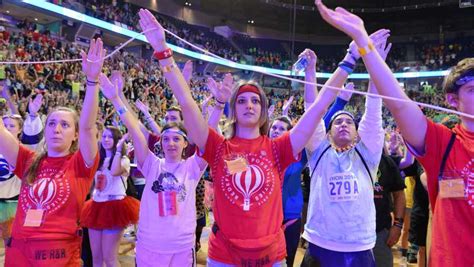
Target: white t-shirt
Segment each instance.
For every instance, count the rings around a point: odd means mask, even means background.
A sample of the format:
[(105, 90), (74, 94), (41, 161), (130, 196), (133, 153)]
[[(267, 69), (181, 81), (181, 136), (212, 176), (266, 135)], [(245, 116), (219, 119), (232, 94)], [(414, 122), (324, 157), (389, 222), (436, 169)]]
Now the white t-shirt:
[[(196, 199), (195, 194), (198, 183), (207, 166), (202, 158), (198, 157), (196, 154), (189, 158), (178, 163), (171, 164), (165, 163), (165, 159), (159, 158), (149, 151), (143, 166), (138, 166), (147, 180), (141, 201), (137, 240), (137, 248), (144, 247), (148, 250), (157, 253), (177, 253), (188, 250), (194, 247), (195, 243), (196, 213)], [(175, 195), (177, 210), (176, 215), (160, 216), (159, 196), (165, 193), (171, 193)]]
[(13, 170), (6, 160), (4, 158), (0, 153), (0, 199), (8, 199), (13, 198), (19, 195), (21, 184), (21, 180), (17, 176), (13, 174)]
[(94, 178), (95, 184), (92, 197), (95, 202), (104, 202), (112, 200), (119, 200), (125, 198), (126, 194), (126, 187), (128, 175), (130, 171), (130, 161), (128, 157), (122, 156), (121, 163), (122, 167), (127, 171), (120, 176), (113, 176), (108, 168), (111, 157), (105, 158), (103, 163), (101, 169), (97, 171)]

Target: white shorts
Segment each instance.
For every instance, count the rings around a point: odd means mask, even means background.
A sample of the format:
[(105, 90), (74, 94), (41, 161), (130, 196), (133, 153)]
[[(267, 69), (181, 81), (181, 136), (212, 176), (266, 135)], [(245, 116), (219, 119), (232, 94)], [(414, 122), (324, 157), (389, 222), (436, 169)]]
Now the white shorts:
[(142, 247), (137, 244), (136, 251), (136, 263), (138, 267), (196, 267), (196, 258), (195, 249), (193, 248), (183, 252), (171, 254), (156, 253)]

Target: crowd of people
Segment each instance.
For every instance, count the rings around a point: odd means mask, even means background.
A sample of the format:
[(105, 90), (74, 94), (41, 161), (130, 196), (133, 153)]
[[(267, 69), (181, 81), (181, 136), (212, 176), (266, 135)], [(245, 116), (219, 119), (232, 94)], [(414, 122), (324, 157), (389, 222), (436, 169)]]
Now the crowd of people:
[[(220, 56), (235, 62), (252, 64), (280, 69), (291, 69), (292, 57), (290, 51), (265, 49), (256, 45), (250, 45), (256, 43), (251, 36), (237, 34), (232, 39), (238, 47), (234, 47), (232, 43), (205, 27), (190, 25), (184, 21), (154, 12), (159, 22), (167, 29), (190, 42)], [(444, 44), (415, 44), (415, 59), (407, 59), (407, 44), (395, 44), (389, 57), (387, 63), (393, 71), (420, 71), (446, 69), (459, 59), (472, 56), (472, 39), (448, 41)], [(75, 10), (82, 10), (86, 14), (111, 23), (118, 23), (132, 30), (139, 31), (136, 13), (140, 7), (132, 3), (115, 0), (95, 0), (91, 1), (73, 0), (56, 1), (50, 0), (54, 3), (60, 4)], [(345, 52), (344, 46), (340, 45), (327, 55), (318, 55), (320, 63), (317, 67), (318, 71), (330, 72), (336, 67), (338, 62), (334, 58), (338, 55)], [(174, 38), (169, 38), (167, 42), (191, 49), (188, 45)], [(265, 42), (274, 42), (275, 47), (279, 46), (281, 41), (269, 39)], [(363, 64), (358, 64), (356, 71), (365, 72)], [(245, 57), (253, 58), (249, 61)], [(317, 46), (311, 48), (316, 50)], [(299, 53), (298, 50), (292, 53)]]
[[(6, 247), (6, 266), (81, 266), (81, 251), (91, 250), (91, 256), (82, 255), (85, 266), (117, 266), (118, 244), (127, 226), (136, 225), (136, 262), (138, 266), (194, 266), (202, 228), (206, 224), (204, 204), (204, 176), (209, 182), (210, 205), (214, 218), (208, 245), (207, 266), (293, 266), (296, 250), (302, 237), (308, 244), (302, 266), (390, 266), (394, 263), (391, 249), (401, 238), (402, 256), (416, 259), (424, 267), (426, 256), (430, 266), (471, 266), (474, 249), (469, 238), (474, 235), (474, 187), (472, 157), (474, 62), (472, 58), (461, 60), (444, 80), (443, 88), (422, 86), (421, 90), (404, 92), (385, 62), (390, 51), (389, 31), (384, 28), (368, 35), (360, 18), (344, 10), (331, 10), (316, 0), (322, 18), (352, 38), (346, 53), (322, 88), (309, 84), (291, 96), (264, 89), (255, 81), (234, 81), (232, 74), (204, 76), (194, 74), (191, 60), (179, 67), (165, 41), (164, 25), (150, 11), (141, 9), (130, 20), (140, 27), (155, 52), (152, 59), (143, 59), (124, 50), (104, 62), (106, 51), (100, 38), (91, 40), (88, 50), (36, 29), (34, 24), (23, 22), (18, 29), (1, 31), (0, 61), (36, 61), (83, 58), (78, 62), (55, 64), (26, 64), (0, 65), (1, 93), (0, 164), (0, 227)], [(364, 64), (371, 78), (366, 90), (370, 93), (452, 107), (466, 115), (457, 117), (442, 115), (419, 107), (411, 101), (403, 102), (359, 95), (351, 97), (354, 85), (345, 81), (358, 65)], [(304, 80), (314, 84), (319, 61), (312, 50), (306, 49), (299, 55), (308, 59)], [(100, 1), (87, 2), (105, 20), (117, 20), (110, 12), (119, 5), (113, 0), (108, 12), (102, 12)], [(443, 104), (442, 92), (446, 93), (447, 104)], [(339, 92), (330, 87), (347, 89)], [(434, 223), (428, 226), (429, 216)], [(89, 240), (83, 239), (85, 231)]]

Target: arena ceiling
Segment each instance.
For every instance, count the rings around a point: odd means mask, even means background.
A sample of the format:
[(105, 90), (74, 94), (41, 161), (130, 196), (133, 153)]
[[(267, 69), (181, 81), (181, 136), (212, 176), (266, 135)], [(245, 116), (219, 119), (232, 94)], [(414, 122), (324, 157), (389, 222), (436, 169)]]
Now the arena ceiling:
[[(366, 21), (367, 26), (370, 30), (382, 27), (388, 27), (393, 31), (404, 32), (408, 34), (415, 33), (439, 32), (439, 26), (443, 25), (446, 30), (474, 30), (474, 8), (459, 9), (459, 0), (438, 0), (432, 1), (424, 0), (328, 0), (324, 4), (331, 7), (341, 6), (356, 13)], [(193, 4), (190, 8), (214, 15), (218, 14), (223, 17), (221, 22), (225, 23), (230, 20), (245, 23), (249, 20), (255, 20), (255, 26), (280, 30), (288, 32), (292, 29), (293, 13), (293, 6), (296, 2), (296, 32), (306, 34), (333, 35), (337, 32), (321, 20), (320, 16), (314, 8), (314, 0), (172, 0), (176, 3), (183, 5), (187, 2)]]

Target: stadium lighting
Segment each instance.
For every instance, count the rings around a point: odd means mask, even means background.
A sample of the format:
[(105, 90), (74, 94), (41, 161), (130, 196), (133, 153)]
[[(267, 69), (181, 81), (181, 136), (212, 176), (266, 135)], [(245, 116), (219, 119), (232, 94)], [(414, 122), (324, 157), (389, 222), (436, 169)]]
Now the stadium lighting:
[[(129, 37), (134, 37), (138, 40), (148, 43), (144, 35), (137, 36), (138, 32), (132, 31), (114, 24), (103, 21), (67, 8), (53, 4), (44, 0), (22, 0), (24, 3), (64, 16), (108, 30)], [(287, 76), (294, 76), (290, 70), (284, 70), (243, 64), (213, 57), (208, 55), (188, 50), (168, 43), (167, 45), (175, 52), (197, 59), (237, 69), (269, 73)], [(398, 73), (394, 73), (395, 78), (413, 78), (436, 77), (446, 76), (449, 72), (447, 69), (443, 71), (406, 72)], [(350, 79), (369, 79), (369, 73), (354, 73), (349, 76)], [(333, 73), (321, 73), (317, 72), (317, 78), (329, 78)], [(304, 77), (304, 73), (301, 73), (297, 76)]]

